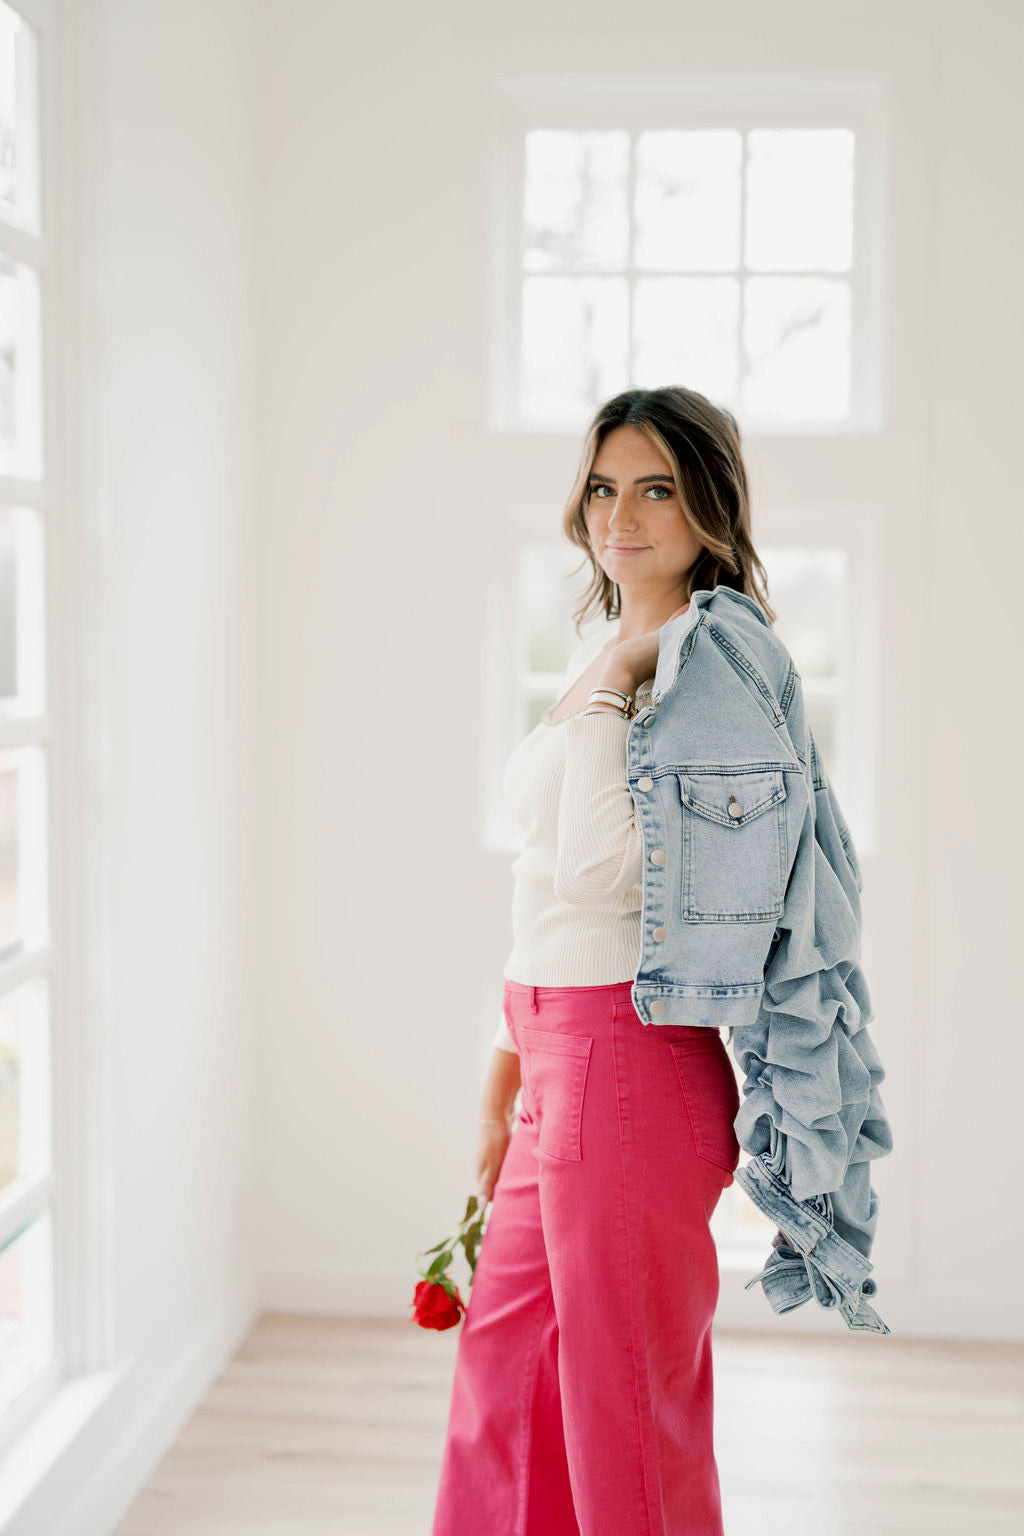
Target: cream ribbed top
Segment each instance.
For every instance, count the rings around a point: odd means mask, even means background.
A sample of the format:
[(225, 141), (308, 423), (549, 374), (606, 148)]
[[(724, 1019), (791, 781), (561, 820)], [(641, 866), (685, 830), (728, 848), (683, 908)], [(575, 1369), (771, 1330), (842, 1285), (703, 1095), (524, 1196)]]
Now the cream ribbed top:
[[(634, 979), (641, 951), (642, 869), (643, 846), (627, 775), (626, 742), (630, 721), (607, 710), (587, 716), (582, 710), (553, 721), (550, 710), (513, 751), (503, 773), (505, 805), (526, 835), (513, 865), (513, 948), (503, 969), (504, 977), (529, 985), (594, 986)], [(578, 645), (569, 660), (559, 701), (618, 627), (611, 624)], [(515, 1047), (503, 1015), (492, 1045), (515, 1052)], [(650, 701), (652, 678), (636, 692), (638, 707)]]

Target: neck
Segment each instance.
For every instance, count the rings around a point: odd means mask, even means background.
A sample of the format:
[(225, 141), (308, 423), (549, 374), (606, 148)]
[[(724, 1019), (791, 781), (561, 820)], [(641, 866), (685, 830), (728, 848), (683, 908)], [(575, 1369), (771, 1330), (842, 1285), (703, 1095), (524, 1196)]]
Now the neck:
[(680, 606), (687, 603), (687, 595), (677, 590), (667, 596), (632, 593), (620, 588), (620, 620), (618, 632), (618, 640), (628, 640), (660, 629)]

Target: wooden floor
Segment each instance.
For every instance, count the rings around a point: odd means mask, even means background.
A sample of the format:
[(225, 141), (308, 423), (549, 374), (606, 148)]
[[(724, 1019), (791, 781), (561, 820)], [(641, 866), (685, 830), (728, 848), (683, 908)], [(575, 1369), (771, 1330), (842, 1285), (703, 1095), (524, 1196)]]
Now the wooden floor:
[[(785, 1334), (781, 1327), (772, 1334), (715, 1334), (716, 1446), (728, 1536), (986, 1536), (1024, 1532), (1024, 1346), (928, 1343), (847, 1335), (826, 1342)], [(266, 1314), (198, 1409), (118, 1529), (117, 1536), (429, 1536), (458, 1330), (436, 1335), (407, 1323)], [(492, 1536), (467, 1524), (466, 1536)]]

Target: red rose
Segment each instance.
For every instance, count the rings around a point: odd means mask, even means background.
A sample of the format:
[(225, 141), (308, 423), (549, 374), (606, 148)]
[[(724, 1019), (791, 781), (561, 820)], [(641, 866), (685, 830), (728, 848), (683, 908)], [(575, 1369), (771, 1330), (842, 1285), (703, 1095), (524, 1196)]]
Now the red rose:
[(413, 1302), (409, 1303), (413, 1310), (413, 1321), (426, 1328), (437, 1330), (443, 1330), (458, 1325), (466, 1308), (456, 1285), (451, 1282), (451, 1293), (445, 1285), (423, 1279), (417, 1284)]
[(413, 1311), (412, 1321), (423, 1327), (439, 1331), (456, 1326), (468, 1310), (448, 1270), (458, 1248), (462, 1247), (470, 1272), (468, 1284), (472, 1285), (478, 1253), (484, 1232), (484, 1218), (489, 1202), (481, 1202), (475, 1193), (469, 1196), (463, 1218), (456, 1229), (440, 1242), (416, 1256), (418, 1264), (433, 1254), (428, 1267), (418, 1269), (422, 1278), (416, 1287), (414, 1301), (409, 1304)]

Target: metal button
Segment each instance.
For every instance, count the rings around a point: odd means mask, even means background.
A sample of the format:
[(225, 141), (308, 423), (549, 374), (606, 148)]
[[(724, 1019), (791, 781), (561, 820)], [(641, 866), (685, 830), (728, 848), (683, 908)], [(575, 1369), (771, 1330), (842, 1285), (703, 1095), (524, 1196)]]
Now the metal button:
[(642, 723), (644, 727), (649, 727), (653, 724), (654, 718), (653, 713), (644, 716)]
[(728, 807), (728, 814), (734, 818), (742, 817), (743, 811), (742, 806), (736, 801), (734, 796), (730, 795)]
[(637, 788), (644, 791), (648, 791), (653, 788), (653, 779), (649, 776), (644, 776), (637, 780)]
[(666, 934), (666, 928), (662, 926), (654, 928), (652, 936), (655, 941), (660, 942), (664, 941)]
[(659, 1000), (651, 1003), (650, 1010), (652, 1016), (657, 1015), (661, 1015), (665, 1010), (665, 1003)]
[(652, 863), (659, 866), (665, 864), (667, 856), (664, 849), (654, 849), (650, 856)]

